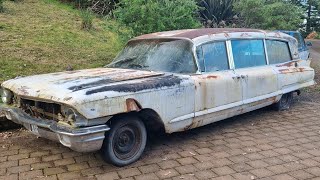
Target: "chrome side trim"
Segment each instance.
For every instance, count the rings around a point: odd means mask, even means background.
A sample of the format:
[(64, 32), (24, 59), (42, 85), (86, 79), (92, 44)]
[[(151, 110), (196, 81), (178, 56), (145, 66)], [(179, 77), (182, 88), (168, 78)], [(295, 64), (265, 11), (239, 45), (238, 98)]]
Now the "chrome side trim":
[(292, 92), (301, 88), (310, 86), (315, 84), (315, 81), (312, 80), (301, 84), (295, 85), (288, 87), (282, 89), (273, 93), (268, 94), (252, 98), (237, 102), (209, 109), (202, 111), (195, 112), (193, 117), (193, 113), (192, 113), (178, 117), (168, 122), (170, 123), (170, 124), (182, 121), (187, 120), (191, 118), (200, 116), (216, 112), (224, 110), (233, 108), (239, 106), (248, 104), (263, 100), (264, 99), (266, 99), (274, 97), (290, 92)]

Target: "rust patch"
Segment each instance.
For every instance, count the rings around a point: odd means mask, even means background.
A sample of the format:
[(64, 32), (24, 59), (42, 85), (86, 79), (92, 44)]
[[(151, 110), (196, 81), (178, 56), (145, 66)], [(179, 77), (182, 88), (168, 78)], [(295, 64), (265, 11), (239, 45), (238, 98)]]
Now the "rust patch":
[(304, 68), (297, 68), (293, 69), (282, 69), (278, 71), (282, 73), (280, 74), (287, 74), (292, 73), (303, 72), (307, 70)]
[(275, 67), (287, 67), (294, 66), (296, 62), (295, 61), (291, 61), (293, 62), (290, 62), (278, 65)]
[(218, 77), (219, 76), (210, 75), (206, 77), (209, 79), (217, 79)]
[(219, 76), (213, 75), (204, 76), (200, 75), (196, 75), (199, 76), (196, 78), (204, 80), (207, 79), (215, 79), (219, 78)]
[(276, 32), (275, 35), (275, 37), (281, 37), (281, 36), (280, 32)]
[(126, 100), (127, 112), (138, 111), (142, 110), (141, 109), (140, 105), (138, 105), (134, 99), (129, 98), (129, 99)]
[(28, 91), (29, 88), (26, 86), (21, 86), (21, 87), (17, 89), (20, 93), (24, 95), (28, 95), (29, 94)]
[(239, 36), (242, 37), (250, 37), (251, 35), (250, 34), (246, 32), (247, 33), (243, 33)]

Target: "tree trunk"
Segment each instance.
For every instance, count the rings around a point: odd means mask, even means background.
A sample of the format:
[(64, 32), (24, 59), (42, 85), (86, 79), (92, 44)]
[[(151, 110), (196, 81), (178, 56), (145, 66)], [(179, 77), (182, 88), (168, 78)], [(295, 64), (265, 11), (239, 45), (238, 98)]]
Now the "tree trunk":
[(307, 21), (306, 32), (309, 33), (311, 32), (311, 12), (312, 8), (311, 4), (308, 4), (307, 19)]

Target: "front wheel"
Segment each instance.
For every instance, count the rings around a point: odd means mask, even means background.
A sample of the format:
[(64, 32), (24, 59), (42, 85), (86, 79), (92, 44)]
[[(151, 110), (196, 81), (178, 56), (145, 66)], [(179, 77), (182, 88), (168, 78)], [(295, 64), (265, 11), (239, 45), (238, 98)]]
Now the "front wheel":
[(106, 133), (105, 139), (103, 143), (102, 149), (102, 156), (104, 160), (114, 165), (119, 166), (125, 166), (130, 164), (138, 160), (141, 156), (145, 148), (147, 139), (147, 134), (145, 126), (143, 122), (139, 118), (135, 117), (125, 117), (122, 119), (116, 119), (111, 126), (111, 130)]
[(291, 92), (290, 93), (284, 94), (283, 94), (281, 98), (274, 106), (276, 110), (280, 111), (289, 109), (293, 100), (293, 93)]

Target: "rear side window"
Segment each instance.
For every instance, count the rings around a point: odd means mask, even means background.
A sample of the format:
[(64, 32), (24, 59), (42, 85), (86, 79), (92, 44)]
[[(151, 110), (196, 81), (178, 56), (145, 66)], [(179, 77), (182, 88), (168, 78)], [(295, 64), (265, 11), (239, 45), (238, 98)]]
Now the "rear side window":
[(242, 68), (259, 66), (266, 65), (266, 59), (263, 40), (232, 40), (231, 42), (232, 46), (232, 50), (234, 59), (235, 68)]
[(201, 67), (202, 65), (202, 71), (208, 72), (212, 72), (225, 70), (229, 69), (228, 56), (227, 57), (226, 43), (224, 42), (215, 42), (213, 43), (205, 44), (197, 48), (197, 55), (200, 62), (199, 63)]
[(266, 40), (266, 44), (267, 52), (268, 56), (269, 64), (275, 64), (287, 62), (291, 60), (290, 50), (289, 49), (288, 44), (287, 42), (272, 40)]
[(303, 38), (302, 37), (299, 33), (293, 33), (293, 37), (295, 37), (297, 39), (298, 43), (298, 49), (301, 50), (305, 47), (305, 43)]

